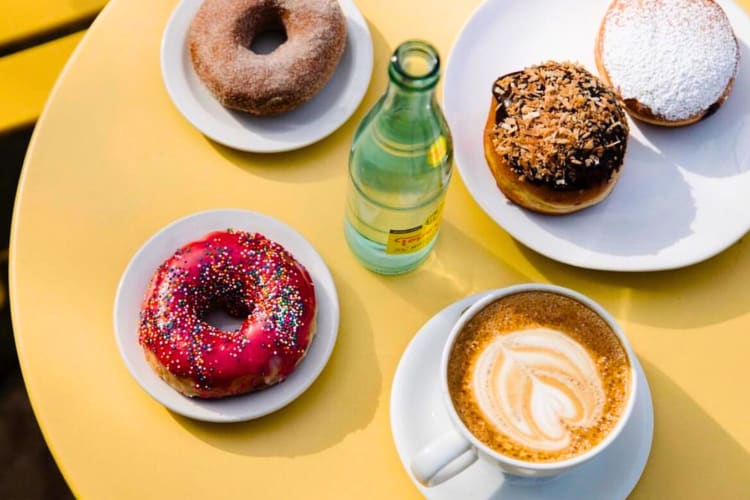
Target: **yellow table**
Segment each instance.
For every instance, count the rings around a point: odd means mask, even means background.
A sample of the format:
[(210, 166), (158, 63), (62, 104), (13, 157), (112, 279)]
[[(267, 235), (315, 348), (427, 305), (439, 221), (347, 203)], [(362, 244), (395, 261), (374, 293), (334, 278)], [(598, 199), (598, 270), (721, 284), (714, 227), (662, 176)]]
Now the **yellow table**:
[[(417, 272), (397, 278), (380, 277), (364, 270), (349, 253), (341, 233), (348, 149), (355, 126), (386, 85), (386, 61), (396, 44), (409, 37), (431, 39), (444, 56), (477, 1), (441, 2), (438, 11), (429, 1), (361, 0), (359, 5), (370, 22), (375, 48), (375, 74), (363, 104), (349, 122), (326, 140), (300, 151), (275, 155), (244, 154), (213, 144), (188, 124), (172, 105), (163, 87), (159, 67), (159, 39), (175, 1), (113, 0), (95, 22), (59, 82), (35, 132), (19, 190), (12, 235), (11, 294), (18, 351), (32, 404), (50, 447), (74, 492), (85, 498), (220, 498), (407, 498), (419, 496), (398, 461), (389, 426), (389, 390), (399, 358), (414, 333), (432, 315), (453, 301), (480, 290), (531, 281), (550, 282), (577, 289), (603, 304), (620, 321), (642, 361), (653, 392), (656, 420), (652, 457), (632, 498), (728, 499), (750, 498), (750, 410), (747, 387), (750, 382), (750, 247), (746, 239), (707, 262), (683, 270), (645, 274), (621, 274), (581, 270), (548, 260), (520, 246), (483, 214), (456, 175), (448, 195), (442, 235), (433, 255)], [(339, 340), (329, 364), (315, 384), (293, 404), (266, 419), (231, 425), (206, 424), (175, 416), (153, 400), (134, 382), (119, 356), (113, 335), (112, 309), (116, 286), (129, 259), (143, 242), (164, 225), (188, 213), (219, 207), (247, 208), (271, 214), (299, 229), (328, 261), (339, 290), (342, 313)]]

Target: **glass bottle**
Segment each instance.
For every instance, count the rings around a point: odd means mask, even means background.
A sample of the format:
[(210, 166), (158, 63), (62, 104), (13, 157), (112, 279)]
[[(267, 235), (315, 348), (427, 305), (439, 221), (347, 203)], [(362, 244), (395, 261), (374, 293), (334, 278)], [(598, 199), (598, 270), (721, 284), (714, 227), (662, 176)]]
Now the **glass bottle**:
[(452, 172), (452, 140), (446, 121), (435, 97), (435, 88), (440, 76), (440, 64), (438, 52), (425, 41), (411, 40), (400, 45), (391, 58), (388, 71), (390, 81), (386, 91), (361, 122), (354, 136), (349, 162), (349, 181), (345, 225), (345, 236), (351, 250), (366, 268), (381, 274), (401, 274), (414, 269), (427, 258), (437, 239), (445, 196)]

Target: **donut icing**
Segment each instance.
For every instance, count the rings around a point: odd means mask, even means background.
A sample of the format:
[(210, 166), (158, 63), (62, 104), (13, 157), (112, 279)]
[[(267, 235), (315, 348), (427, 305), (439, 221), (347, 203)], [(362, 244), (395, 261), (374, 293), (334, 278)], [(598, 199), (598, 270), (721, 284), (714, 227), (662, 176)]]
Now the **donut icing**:
[(625, 111), (616, 95), (609, 87), (579, 64), (568, 62), (547, 61), (500, 77), (493, 83), (491, 103), (484, 129), (483, 139), (485, 158), (499, 189), (511, 201), (525, 208), (541, 213), (559, 215), (578, 211), (602, 201), (613, 189), (621, 173), (627, 147), (629, 127)]
[[(193, 66), (199, 77), (222, 105), (257, 115), (271, 115), (290, 111), (317, 94), (332, 76), (343, 53), (346, 41), (346, 20), (337, 0), (205, 0), (191, 23), (188, 42)], [(256, 54), (251, 48), (256, 37), (264, 32), (280, 30), (286, 33), (287, 40), (269, 54)]]
[[(206, 398), (217, 398), (255, 391), (284, 380), (295, 368), (305, 355), (314, 335), (316, 304), (313, 282), (307, 270), (283, 247), (260, 234), (230, 230), (211, 233), (180, 248), (158, 268), (151, 281), (141, 311), (139, 340), (151, 365), (164, 380), (185, 395)], [(210, 310), (217, 307), (244, 321), (238, 330), (224, 331), (209, 324), (203, 319)]]

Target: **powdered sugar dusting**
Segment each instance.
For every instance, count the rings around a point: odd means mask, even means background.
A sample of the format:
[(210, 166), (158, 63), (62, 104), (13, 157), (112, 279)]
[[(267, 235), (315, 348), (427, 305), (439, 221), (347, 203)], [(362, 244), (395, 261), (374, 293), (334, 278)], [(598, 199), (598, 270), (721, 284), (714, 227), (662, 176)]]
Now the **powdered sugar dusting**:
[(602, 62), (608, 73), (611, 81), (618, 89), (623, 99), (636, 99), (656, 115), (672, 121), (688, 119), (707, 109), (720, 99), (731, 79), (735, 76), (739, 60), (738, 47), (730, 24), (723, 10), (711, 0), (625, 0), (613, 3), (604, 21), (602, 47)]

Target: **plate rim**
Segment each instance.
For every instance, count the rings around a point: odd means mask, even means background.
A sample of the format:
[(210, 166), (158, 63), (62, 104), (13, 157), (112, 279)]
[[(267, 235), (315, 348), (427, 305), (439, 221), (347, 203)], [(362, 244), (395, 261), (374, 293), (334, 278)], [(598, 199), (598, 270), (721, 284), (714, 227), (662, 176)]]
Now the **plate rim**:
[[(363, 36), (357, 38), (351, 37), (354, 45), (366, 52), (367, 58), (354, 57), (356, 65), (352, 71), (353, 75), (362, 74), (362, 85), (356, 88), (356, 98), (347, 100), (352, 105), (338, 120), (330, 122), (329, 127), (321, 127), (319, 132), (304, 141), (281, 143), (275, 140), (272, 146), (259, 146), (240, 141), (235, 141), (222, 136), (221, 130), (226, 128), (225, 124), (219, 120), (206, 124), (186, 105), (185, 99), (194, 101), (196, 106), (202, 107), (194, 95), (191, 86), (181, 72), (171, 73), (166, 66), (176, 58), (180, 58), (185, 47), (181, 43), (179, 50), (174, 47), (173, 40), (187, 40), (188, 23), (184, 30), (178, 28), (179, 22), (193, 9), (197, 10), (202, 0), (180, 0), (171, 13), (163, 30), (160, 42), (160, 70), (164, 86), (171, 101), (180, 114), (185, 119), (198, 131), (213, 141), (235, 150), (256, 153), (277, 153), (297, 150), (318, 142), (332, 134), (346, 123), (356, 111), (364, 98), (371, 83), (374, 63), (374, 48), (371, 34), (367, 21), (353, 0), (338, 0), (347, 21), (347, 33), (352, 33), (351, 26), (355, 25), (363, 29)], [(182, 97), (181, 92), (190, 97)]]
[[(638, 255), (639, 260), (629, 259), (615, 255), (607, 255), (599, 251), (600, 260), (590, 261), (585, 256), (579, 257), (575, 255), (557, 254), (549, 250), (555, 245), (549, 245), (550, 241), (539, 241), (515, 228), (509, 229), (506, 224), (500, 222), (489, 204), (479, 193), (479, 187), (474, 182), (466, 182), (467, 177), (459, 157), (461, 153), (456, 147), (456, 166), (463, 183), (473, 200), (492, 222), (524, 246), (549, 259), (583, 269), (631, 273), (665, 271), (683, 268), (698, 264), (719, 255), (743, 238), (750, 230), (750, 217), (744, 226), (738, 226), (732, 237), (727, 237), (720, 243), (709, 247), (701, 246), (702, 251), (697, 251), (689, 254), (683, 253), (670, 257), (666, 263), (651, 255)], [(441, 104), (446, 113), (446, 117), (451, 116), (447, 102), (447, 98), (454, 79), (448, 77), (456, 72), (450, 70), (456, 63), (459, 42), (470, 26), (484, 11), (495, 4), (507, 4), (514, 0), (484, 0), (476, 6), (459, 30), (453, 42), (447, 59)], [(725, 11), (732, 22), (732, 17), (742, 15), (746, 21), (750, 21), (750, 14), (733, 0), (716, 0)], [(499, 193), (498, 203), (510, 203)], [(534, 217), (542, 215), (529, 212), (525, 214)], [(516, 210), (525, 211), (525, 209), (515, 206)]]
[[(329, 362), (337, 341), (340, 324), (340, 305), (335, 281), (325, 260), (308, 240), (291, 226), (273, 217), (259, 212), (242, 209), (227, 208), (223, 209), (210, 209), (191, 213), (178, 218), (159, 228), (142, 244), (129, 260), (119, 279), (113, 305), (113, 331), (119, 355), (133, 380), (154, 400), (170, 411), (195, 420), (219, 423), (244, 422), (265, 416), (281, 409), (294, 401), (307, 391), (319, 377)], [(122, 331), (119, 319), (129, 279), (136, 279), (141, 276), (133, 277), (134, 267), (161, 239), (169, 236), (169, 231), (204, 217), (220, 217), (226, 215), (247, 217), (251, 220), (262, 220), (298, 240), (315, 262), (315, 274), (311, 273), (315, 287), (318, 308), (327, 307), (331, 324), (328, 332), (316, 331), (315, 338), (326, 341), (316, 365), (296, 389), (259, 409), (251, 402), (248, 411), (228, 415), (219, 413), (206, 414), (196, 409), (193, 403), (222, 405), (222, 402), (235, 402), (242, 398), (252, 398), (253, 392), (225, 399), (211, 400), (192, 399), (180, 394), (155, 374), (153, 382), (141, 376), (128, 353), (129, 335), (134, 335), (135, 348), (142, 351), (135, 334)], [(182, 404), (164, 400), (154, 388), (154, 384), (170, 390)], [(282, 382), (263, 390), (262, 392), (283, 391), (286, 386)], [(320, 328), (320, 310), (317, 310), (318, 317), (316, 329)], [(303, 262), (308, 269), (312, 268), (310, 260)], [(200, 238), (206, 234), (196, 234), (193, 239)], [(288, 251), (295, 252), (286, 245)], [(190, 243), (186, 241), (177, 245)], [(146, 278), (150, 279), (152, 272)]]

